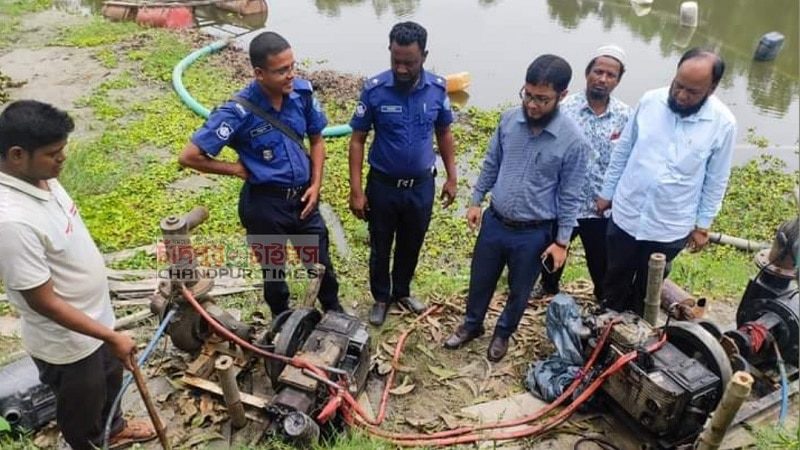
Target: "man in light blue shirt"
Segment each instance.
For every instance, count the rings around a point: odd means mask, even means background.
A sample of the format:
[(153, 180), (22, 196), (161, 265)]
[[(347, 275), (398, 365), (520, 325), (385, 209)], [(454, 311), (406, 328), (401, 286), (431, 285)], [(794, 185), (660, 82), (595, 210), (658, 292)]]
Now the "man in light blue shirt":
[(613, 153), (597, 203), (598, 213), (612, 206), (612, 220), (607, 231), (608, 265), (604, 284), (605, 306), (619, 311), (628, 309), (642, 315), (649, 258), (652, 253), (664, 253), (668, 263), (686, 246), (693, 250), (701, 249), (708, 242), (708, 230), (719, 211), (728, 181), (737, 124), (731, 112), (713, 93), (724, 72), (724, 61), (713, 52), (693, 48), (682, 56), (671, 86), (647, 92), (641, 99), (633, 116), (629, 121)]
[[(580, 193), (585, 176), (589, 147), (581, 131), (574, 122), (559, 111), (558, 105), (565, 96), (572, 72), (568, 63), (557, 55), (542, 55), (529, 65), (520, 95), (523, 104), (502, 114), (499, 125), (490, 142), (481, 173), (474, 188), (467, 218), (471, 230), (481, 226), (473, 254), (465, 320), (444, 343), (445, 348), (455, 349), (484, 334), (483, 322), (498, 280), (504, 268), (508, 266), (509, 294), (487, 352), (488, 360), (495, 362), (501, 360), (507, 352), (509, 339), (516, 329), (523, 314), (534, 282), (544, 263), (552, 271), (564, 263), (580, 203)], [(487, 193), (492, 193), (489, 207), (482, 213), (481, 204)]]
[[(573, 230), (572, 239), (579, 236), (584, 249), (586, 264), (593, 284), (595, 298), (599, 301), (604, 298), (602, 287), (606, 269), (607, 254), (605, 242), (605, 236), (609, 218), (597, 214), (595, 199), (600, 191), (614, 145), (619, 138), (632, 111), (628, 105), (611, 95), (624, 74), (626, 56), (624, 51), (616, 45), (605, 45), (597, 49), (585, 69), (586, 89), (566, 98), (560, 107), (563, 113), (574, 120), (582, 130), (591, 147), (587, 172), (581, 192), (581, 204), (578, 216), (578, 226)], [(539, 283), (534, 290), (533, 298), (537, 299), (558, 293), (560, 280), (564, 267), (550, 273), (543, 270)]]

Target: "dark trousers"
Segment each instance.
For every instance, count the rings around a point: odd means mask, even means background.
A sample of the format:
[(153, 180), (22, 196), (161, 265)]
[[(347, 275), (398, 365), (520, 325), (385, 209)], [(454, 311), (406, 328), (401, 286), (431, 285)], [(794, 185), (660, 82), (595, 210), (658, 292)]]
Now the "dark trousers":
[[(585, 219), (578, 219), (578, 226), (574, 229), (570, 240), (574, 240), (576, 236), (580, 236), (584, 251), (588, 270), (594, 286), (594, 294), (596, 299), (601, 301), (604, 297), (603, 290), (603, 282), (607, 266), (606, 237), (606, 230), (609, 219), (605, 218), (589, 218)], [(559, 284), (565, 266), (561, 268), (551, 273), (542, 270), (541, 281), (542, 287), (547, 294), (555, 294), (559, 292)]]
[[(123, 368), (121, 362), (112, 354), (107, 345), (103, 344), (100, 348), (86, 358), (70, 364), (62, 365), (51, 364), (33, 357), (39, 372), (40, 381), (50, 387), (56, 397), (56, 421), (67, 443), (75, 450), (89, 450), (102, 446), (104, 426), (115, 398), (121, 389)], [(125, 422), (118, 407), (114, 415), (110, 432), (110, 437), (121, 431), (125, 426)]]
[[(376, 302), (390, 302), (410, 295), (410, 286), (418, 261), (420, 251), (431, 219), (435, 190), (435, 181), (433, 177), (417, 182), (411, 187), (397, 187), (369, 175), (365, 194), (369, 205), (368, 220), (370, 243), (369, 271), (371, 293)], [(393, 264), (390, 277), (390, 260), (394, 243)]]
[(688, 236), (671, 242), (640, 241), (636, 239), (621, 229), (611, 220), (608, 225), (606, 240), (608, 250), (608, 262), (604, 285), (605, 299), (603, 303), (605, 307), (620, 311), (630, 310), (641, 316), (643, 312), (646, 293), (649, 258), (652, 253), (664, 253), (667, 263), (664, 274), (665, 279), (671, 267), (670, 263), (685, 246)]
[[(238, 210), (241, 223), (248, 232), (248, 244), (259, 235), (312, 235), (318, 237), (318, 262), (326, 267), (318, 296), (320, 302), (324, 310), (339, 307), (338, 292), (338, 284), (329, 253), (329, 241), (327, 228), (317, 208), (303, 220), (299, 218), (304, 205), (300, 200), (302, 193), (291, 198), (279, 197), (261, 192), (258, 188), (246, 182), (241, 190)], [(274, 317), (289, 309), (289, 288), (284, 280), (273, 280), (264, 270), (264, 297)], [(286, 243), (285, 237), (282, 244)]]
[(516, 330), (525, 310), (535, 280), (541, 269), (540, 255), (553, 240), (552, 221), (545, 221), (541, 225), (522, 229), (509, 228), (488, 210), (483, 214), (482, 225), (475, 246), (472, 259), (466, 315), (464, 325), (470, 331), (477, 330), (483, 323), (489, 305), (504, 267), (508, 266), (509, 295), (504, 309), (496, 325), (495, 334), (500, 337), (507, 338)]

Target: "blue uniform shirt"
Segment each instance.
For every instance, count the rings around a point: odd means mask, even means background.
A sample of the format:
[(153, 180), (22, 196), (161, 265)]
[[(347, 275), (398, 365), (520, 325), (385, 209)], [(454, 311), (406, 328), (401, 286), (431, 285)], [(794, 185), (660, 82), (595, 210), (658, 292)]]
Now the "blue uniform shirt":
[[(226, 144), (237, 152), (242, 163), (252, 175), (247, 182), (254, 184), (267, 184), (285, 187), (296, 187), (306, 185), (310, 179), (310, 161), (305, 151), (295, 142), (284, 133), (235, 102), (229, 101), (214, 110), (201, 128), (193, 134), (191, 141), (204, 152), (211, 156), (217, 156)], [(263, 93), (260, 86), (254, 81), (237, 94), (263, 109), (290, 127), (300, 136), (320, 134), (327, 124), (327, 119), (318, 101), (313, 97), (311, 83), (306, 80), (296, 78), (293, 82), (294, 89), (284, 100), (281, 111), (276, 111)]]
[(423, 70), (420, 75), (420, 81), (409, 93), (395, 89), (392, 71), (384, 72), (367, 80), (362, 91), (359, 102), (350, 124), (354, 130), (366, 132), (375, 128), (375, 137), (370, 149), (368, 160), (371, 167), (392, 176), (400, 177), (419, 176), (431, 170), (435, 163), (435, 155), (433, 149), (433, 129), (449, 126), (453, 121), (453, 116), (446, 90), (445, 79)]

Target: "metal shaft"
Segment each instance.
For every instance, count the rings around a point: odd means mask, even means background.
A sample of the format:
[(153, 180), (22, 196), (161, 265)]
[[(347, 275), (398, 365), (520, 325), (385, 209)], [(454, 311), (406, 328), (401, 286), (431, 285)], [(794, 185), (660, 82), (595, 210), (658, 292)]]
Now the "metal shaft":
[(706, 426), (696, 441), (695, 446), (696, 450), (717, 450), (722, 443), (727, 430), (736, 415), (742, 404), (749, 396), (754, 379), (749, 373), (742, 371), (738, 371), (733, 376), (726, 389), (720, 402)]
[(215, 367), (231, 421), (234, 428), (238, 429), (244, 427), (247, 422), (243, 405), (240, 396), (240, 392), (236, 383), (236, 375), (232, 357), (227, 355), (222, 355), (217, 358), (215, 362)]
[(654, 253), (650, 255), (648, 267), (648, 274), (646, 294), (644, 308), (644, 319), (654, 327), (658, 319), (661, 298), (660, 300), (664, 272), (666, 264), (666, 258), (664, 254), (660, 253)]
[(171, 449), (169, 441), (167, 437), (165, 429), (159, 417), (150, 397), (146, 383), (138, 365), (132, 356), (131, 360), (133, 368), (133, 376), (136, 384), (146, 408), (156, 431), (163, 450), (169, 450)]

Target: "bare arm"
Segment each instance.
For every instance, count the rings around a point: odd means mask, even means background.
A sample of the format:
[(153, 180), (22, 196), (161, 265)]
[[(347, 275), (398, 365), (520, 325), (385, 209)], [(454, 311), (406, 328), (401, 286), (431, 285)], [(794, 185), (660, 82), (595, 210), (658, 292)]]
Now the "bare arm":
[(313, 212), (318, 203), (323, 175), (326, 152), (325, 144), (321, 134), (309, 135), (310, 144), (311, 174), (310, 186), (304, 194), (301, 200), (305, 205), (299, 218), (304, 219)]
[(54, 290), (51, 279), (43, 284), (30, 290), (20, 291), (27, 303), (34, 311), (68, 329), (103, 341), (109, 345), (114, 355), (120, 359), (126, 368), (132, 369), (132, 356), (135, 352), (136, 346), (134, 341), (128, 336), (106, 327), (97, 322), (59, 297)]
[(348, 158), (349, 164), (350, 206), (351, 211), (360, 219), (365, 220), (368, 207), (362, 184), (362, 175), (365, 143), (367, 138), (368, 132), (354, 130), (351, 136), (349, 147), (349, 154)]
[(249, 177), (249, 173), (240, 161), (234, 163), (219, 161), (210, 157), (192, 142), (189, 142), (180, 154), (178, 161), (181, 166), (188, 167), (206, 173), (236, 176), (245, 180)]
[(438, 146), (447, 174), (447, 179), (442, 189), (441, 197), (443, 200), (443, 206), (446, 207), (453, 203), (455, 199), (457, 190), (457, 171), (455, 161), (455, 147), (454, 140), (450, 126), (437, 128), (435, 132)]

